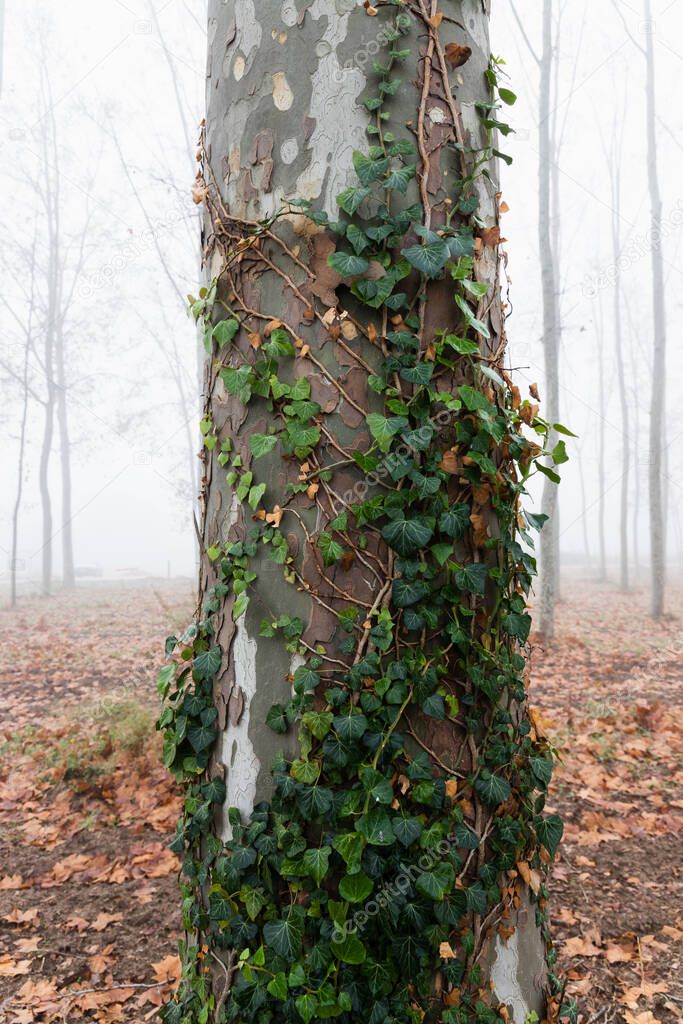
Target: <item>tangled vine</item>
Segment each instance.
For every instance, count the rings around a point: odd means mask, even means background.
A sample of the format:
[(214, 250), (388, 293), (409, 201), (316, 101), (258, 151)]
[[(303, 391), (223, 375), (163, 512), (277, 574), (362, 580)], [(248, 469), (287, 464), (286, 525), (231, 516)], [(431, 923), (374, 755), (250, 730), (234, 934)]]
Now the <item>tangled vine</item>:
[[(167, 1024), (304, 1022), (338, 1017), (342, 1024), (487, 1024), (506, 1016), (486, 988), (484, 968), (492, 937), (510, 938), (522, 900), (530, 900), (547, 944), (549, 1023), (576, 1014), (553, 970), (554, 956), (547, 931), (545, 870), (562, 836), (561, 819), (543, 812), (554, 752), (527, 709), (524, 646), (532, 623), (525, 604), (535, 571), (532, 534), (544, 520), (520, 508), (529, 477), (567, 459), (563, 442), (547, 452), (550, 427), (532, 401), (522, 399), (503, 365), (504, 317), (497, 317), (499, 232), (481, 219), (478, 184), (495, 154), (494, 137), (509, 130), (498, 113), (515, 96), (500, 84), (501, 64), (492, 59), (486, 74), (491, 99), (479, 105), (487, 145), (474, 149), (466, 137), (448, 74), (448, 55), (425, 1), (387, 0), (371, 10), (393, 16), (383, 33), (388, 57), (377, 68), (376, 92), (366, 100), (371, 146), (353, 157), (358, 183), (338, 195), (338, 221), (300, 199), (264, 221), (245, 221), (226, 209), (206, 158), (195, 190), (211, 221), (209, 248), (221, 263), (216, 278), (190, 305), (208, 352), (207, 400), (203, 420), (205, 489), (217, 465), (250, 520), (240, 538), (200, 540), (213, 579), (191, 628), (167, 641), (168, 664), (159, 672), (165, 763), (185, 785), (183, 811), (172, 848), (182, 855), (183, 975), (179, 991), (162, 1013)], [(236, 808), (226, 811), (230, 839), (220, 839), (214, 822), (226, 799), (226, 785), (213, 755), (219, 732), (214, 687), (226, 655), (217, 642), (218, 621), (227, 614), (237, 624), (248, 611), (257, 558), (266, 553), (292, 585), (336, 618), (335, 644), (309, 643), (303, 619), (278, 613), (264, 618), (260, 635), (280, 638), (296, 662), (290, 700), (273, 706), (266, 722), (278, 734), (298, 730), (298, 756), (279, 755), (272, 767), (273, 795), (244, 821)], [(325, 365), (286, 316), (252, 308), (242, 284), (244, 274), (273, 274), (303, 310), (304, 323), (333, 341), (366, 376), (368, 407), (337, 379), (326, 379), (367, 430), (365, 447), (352, 449), (332, 431), (307, 377), (292, 372), (299, 360), (327, 375)], [(400, 86), (399, 68), (411, 52), (400, 47), (415, 18), (427, 35), (418, 117), (411, 137), (399, 138), (390, 130), (390, 100)], [(424, 117), (435, 77), (452, 121), (445, 149), (457, 169), (457, 184), (436, 202), (430, 192)], [(335, 243), (326, 260), (340, 297), (336, 306), (325, 308), (308, 287), (315, 275), (284, 229), (298, 218)], [(268, 428), (249, 436), (248, 459), (212, 421), (212, 397), (219, 384), (235, 402), (267, 413)], [(291, 472), (283, 502), (269, 509), (256, 464), (280, 453)], [(445, 281), (453, 293), (456, 328), (428, 329), (429, 288)], [(313, 582), (282, 528), (291, 518), (312, 557)], [(372, 586), (362, 595), (344, 582), (344, 570), (360, 564)], [(340, 493), (338, 480), (357, 484)]]

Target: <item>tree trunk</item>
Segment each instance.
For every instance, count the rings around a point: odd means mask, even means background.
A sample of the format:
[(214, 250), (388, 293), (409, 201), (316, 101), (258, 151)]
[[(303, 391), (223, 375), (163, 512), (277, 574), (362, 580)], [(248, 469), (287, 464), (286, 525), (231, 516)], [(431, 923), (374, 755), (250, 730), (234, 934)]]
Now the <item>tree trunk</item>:
[[(557, 1021), (561, 987), (546, 968), (545, 904), (533, 896), (559, 839), (560, 821), (541, 812), (551, 761), (548, 746), (526, 717), (520, 643), (532, 622), (524, 609), (533, 565), (516, 538), (524, 479), (542, 452), (522, 439), (521, 424), (538, 422), (503, 370), (504, 322), (498, 280), (499, 240), (494, 139), (474, 103), (490, 104), (498, 96), (484, 4), (462, 0), (442, 24), (435, 5), (364, 7), (353, 0), (316, 0), (301, 13), (295, 3), (256, 6), (252, 0), (209, 1), (208, 115), (195, 196), (207, 209), (204, 239), (208, 286), (192, 306), (205, 337), (203, 508), (198, 622), (176, 667), (162, 670), (166, 761), (189, 785), (176, 848), (185, 852), (184, 921), (197, 939), (184, 953), (186, 983), (165, 1019), (258, 1021), (339, 1018), (342, 1024), (472, 1020), (476, 1004), (523, 1024), (533, 1012)], [(211, 990), (196, 954), (203, 943), (214, 968)], [(192, 676), (181, 664), (193, 656)]]
[(620, 260), (621, 256), (620, 221), (621, 197), (619, 163), (620, 155), (615, 146), (611, 155), (612, 199), (612, 255), (615, 276), (614, 280), (613, 309), (615, 356), (621, 413), (622, 447), (620, 486), (619, 552), (619, 578), (621, 591), (629, 591), (629, 561), (628, 538), (630, 459), (630, 427), (625, 365), (625, 341), (622, 322), (622, 305)]
[[(605, 447), (605, 414), (599, 410), (598, 437), (598, 486), (599, 490), (598, 505), (599, 580), (604, 583), (607, 579), (606, 541), (605, 528), (605, 476), (606, 470)], [(606, 399), (604, 364), (604, 337), (602, 307), (600, 296), (596, 303), (597, 314), (597, 330), (598, 386), (598, 409), (601, 410)]]
[(41, 585), (42, 594), (46, 596), (50, 595), (52, 587), (53, 555), (52, 541), (53, 537), (53, 523), (49, 476), (49, 466), (53, 440), (54, 428), (55, 398), (52, 376), (52, 330), (48, 327), (46, 332), (45, 355), (46, 397), (44, 407), (45, 414), (41, 446), (39, 470), (39, 488), (42, 512)]
[[(559, 422), (559, 358), (560, 324), (555, 252), (553, 246), (552, 158), (553, 152), (551, 106), (554, 54), (552, 24), (552, 0), (544, 0), (539, 95), (539, 198), (538, 231), (542, 287), (543, 325), (543, 345), (545, 369), (545, 416), (552, 423)], [(541, 570), (538, 609), (538, 629), (548, 639), (554, 636), (555, 607), (559, 576), (559, 527), (557, 489), (552, 480), (545, 477), (540, 511), (549, 519), (541, 534), (540, 549)], [(557, 438), (553, 431), (550, 444), (552, 448)], [(549, 468), (554, 468), (551, 458)]]
[[(30, 347), (30, 329), (32, 321), (30, 319), (25, 345), (22, 379), (22, 405), (19, 438), (19, 448), (17, 466), (17, 489), (12, 513), (11, 524), (10, 583), (10, 608), (16, 607), (17, 601), (17, 563), (19, 516), (22, 500), (24, 479), (27, 425), (29, 402), (29, 384), (28, 380)], [(32, 305), (28, 315), (32, 316)]]
[(64, 334), (59, 330), (57, 342), (55, 363), (56, 373), (56, 412), (59, 431), (60, 450), (62, 521), (61, 529), (62, 551), (62, 583), (65, 588), (73, 588), (75, 584), (75, 575), (73, 546), (71, 457), (68, 421), (67, 386), (65, 368)]
[(650, 409), (649, 466), (650, 541), (651, 551), (651, 613), (654, 618), (660, 618), (664, 609), (665, 568), (665, 529), (662, 472), (662, 454), (665, 416), (666, 344), (666, 322), (661, 234), (662, 207), (657, 166), (655, 66), (652, 17), (650, 0), (644, 0), (646, 59), (647, 140), (648, 150), (648, 176), (651, 210), (653, 313), (653, 346), (652, 385)]

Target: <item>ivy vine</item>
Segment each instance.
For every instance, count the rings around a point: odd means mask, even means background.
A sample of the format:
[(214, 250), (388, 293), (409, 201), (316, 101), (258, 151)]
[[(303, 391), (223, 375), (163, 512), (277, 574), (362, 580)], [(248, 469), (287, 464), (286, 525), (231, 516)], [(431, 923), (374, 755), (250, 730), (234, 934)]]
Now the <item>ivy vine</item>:
[[(544, 518), (521, 509), (530, 476), (566, 460), (564, 443), (546, 451), (551, 428), (532, 401), (523, 400), (503, 366), (504, 330), (492, 335), (489, 316), (499, 285), (477, 277), (477, 253), (488, 230), (479, 214), (477, 181), (497, 154), (494, 138), (509, 131), (500, 111), (515, 98), (501, 83), (501, 62), (492, 59), (487, 72), (490, 100), (478, 105), (488, 141), (483, 149), (471, 149), (463, 135), (437, 27), (422, 3), (387, 2), (386, 60), (376, 65), (376, 93), (367, 99), (371, 145), (352, 159), (358, 182), (338, 195), (338, 221), (300, 199), (263, 222), (241, 221), (225, 209), (207, 162), (201, 184), (221, 262), (220, 275), (190, 303), (202, 331), (212, 373), (236, 401), (266, 409), (271, 427), (250, 437), (250, 465), (212, 423), (210, 397), (201, 424), (206, 459), (216, 459), (236, 497), (253, 513), (246, 539), (205, 549), (216, 578), (192, 627), (167, 641), (168, 662), (159, 674), (165, 763), (184, 785), (183, 811), (172, 848), (182, 855), (183, 976), (179, 991), (162, 1012), (167, 1024), (219, 1022), (302, 1024), (335, 1017), (343, 1024), (491, 1024), (501, 1016), (485, 985), (484, 960), (491, 934), (511, 935), (522, 893), (529, 893), (548, 948), (549, 981), (548, 1022), (576, 1016), (557, 975), (547, 929), (545, 870), (563, 834), (560, 818), (544, 811), (554, 751), (526, 713), (524, 646), (532, 623), (525, 604), (535, 571), (533, 536)], [(341, 595), (332, 574), (344, 560), (362, 559), (377, 580), (375, 602), (341, 601), (337, 644), (311, 648), (304, 640), (305, 622), (289, 615), (263, 619), (261, 636), (277, 636), (298, 661), (289, 702), (272, 706), (266, 722), (277, 733), (298, 731), (298, 755), (291, 761), (281, 754), (272, 766), (273, 795), (244, 822), (236, 808), (226, 811), (232, 838), (222, 842), (213, 825), (227, 788), (209, 769), (219, 730), (213, 689), (224, 655), (216, 640), (216, 616), (228, 606), (235, 622), (248, 610), (256, 554), (264, 550), (292, 585), (309, 589), (281, 528), (291, 515), (315, 552), (319, 571)], [(345, 400), (362, 412), (371, 441), (364, 451), (348, 451), (330, 436), (307, 378), (289, 372), (295, 358), (319, 363), (291, 324), (250, 309), (239, 286), (239, 265), (246, 252), (301, 298), (295, 274), (308, 271), (277, 227), (295, 214), (308, 219), (337, 243), (327, 261), (354, 302), (378, 318), (378, 329), (356, 319), (355, 326), (380, 357), (374, 366), (363, 363), (380, 411), (367, 411), (336, 382)], [(416, 17), (428, 35), (428, 73), (439, 73), (455, 128), (447, 149), (460, 175), (436, 219), (427, 190), (423, 122), (405, 139), (391, 131), (388, 103), (401, 84), (398, 70), (411, 53), (401, 45)], [(268, 510), (258, 461), (276, 451), (300, 468), (281, 505)], [(429, 337), (424, 321), (429, 287), (444, 279), (451, 283), (460, 326)], [(297, 510), (297, 497), (323, 488), (338, 513), (314, 536)], [(367, 479), (360, 498), (336, 494), (336, 474), (348, 468)], [(315, 308), (310, 318), (346, 348), (338, 309), (331, 317)], [(439, 757), (429, 744), (433, 728), (455, 737), (452, 755)], [(241, 331), (249, 335), (251, 358), (235, 345)]]

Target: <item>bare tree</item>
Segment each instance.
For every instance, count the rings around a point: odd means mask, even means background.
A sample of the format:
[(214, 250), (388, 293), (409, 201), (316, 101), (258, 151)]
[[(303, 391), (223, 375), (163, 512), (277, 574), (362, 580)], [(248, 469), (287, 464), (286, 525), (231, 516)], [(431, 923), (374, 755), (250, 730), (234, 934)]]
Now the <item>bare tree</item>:
[(24, 290), (19, 314), (4, 295), (0, 299), (18, 330), (19, 343), (11, 346), (14, 351), (20, 349), (22, 354), (19, 367), (15, 368), (9, 360), (0, 359), (0, 365), (13, 383), (18, 386), (19, 404), (19, 425), (15, 496), (12, 508), (9, 570), (10, 574), (10, 607), (15, 608), (17, 601), (17, 582), (19, 526), (26, 468), (27, 436), (30, 398), (41, 400), (31, 386), (30, 369), (33, 341), (38, 309), (36, 290), (36, 232), (34, 227), (32, 242), (26, 252), (19, 246), (14, 247), (12, 262), (12, 276), (16, 281), (18, 268), (25, 262), (26, 266), (18, 286)]
[(599, 571), (598, 578), (600, 582), (605, 582), (607, 578), (606, 543), (605, 526), (605, 490), (606, 456), (605, 433), (605, 414), (603, 406), (606, 399), (606, 395), (604, 363), (604, 326), (602, 304), (599, 295), (595, 304), (596, 324), (596, 348), (598, 364), (598, 458), (597, 462), (598, 476), (598, 529)]
[[(512, 10), (525, 43), (539, 69), (539, 121), (538, 126), (539, 148), (538, 172), (539, 190), (538, 221), (538, 240), (542, 294), (542, 338), (545, 373), (545, 414), (552, 424), (560, 420), (559, 397), (559, 367), (561, 328), (557, 262), (560, 232), (558, 159), (560, 146), (557, 112), (558, 55), (553, 24), (553, 0), (543, 0), (541, 53), (539, 58), (513, 5)], [(548, 639), (554, 636), (555, 608), (559, 587), (560, 558), (559, 545), (559, 509), (556, 483), (546, 476), (541, 501), (541, 512), (548, 518), (540, 540), (540, 559), (541, 567), (538, 609), (538, 630)], [(553, 431), (551, 438), (553, 443), (559, 439)], [(552, 459), (548, 466), (552, 472)]]
[(665, 547), (666, 537), (663, 489), (662, 452), (664, 446), (666, 359), (666, 319), (662, 245), (661, 240), (662, 208), (657, 161), (655, 68), (653, 26), (650, 0), (644, 0), (646, 73), (648, 172), (651, 212), (653, 314), (653, 346), (652, 385), (650, 409), (649, 477), (650, 534), (652, 586), (651, 597), (651, 612), (654, 618), (660, 618), (664, 609), (665, 568)]
[(646, 78), (645, 94), (646, 98), (647, 173), (650, 204), (650, 222), (653, 318), (652, 379), (649, 418), (648, 473), (651, 575), (651, 615), (657, 619), (662, 616), (664, 609), (666, 570), (666, 511), (664, 461), (666, 409), (666, 318), (662, 242), (662, 204), (659, 180), (656, 137), (657, 111), (655, 74), (654, 27), (650, 0), (643, 0), (644, 30), (645, 45), (631, 32), (622, 8), (613, 0), (613, 5), (631, 41), (644, 58)]
[(629, 590), (629, 540), (628, 536), (631, 453), (629, 411), (626, 377), (626, 337), (623, 329), (622, 316), (623, 301), (620, 264), (622, 253), (621, 222), (621, 147), (614, 141), (609, 156), (609, 166), (611, 182), (611, 224), (612, 256), (614, 272), (613, 307), (614, 347), (621, 415), (621, 454), (619, 540), (619, 578), (621, 590)]

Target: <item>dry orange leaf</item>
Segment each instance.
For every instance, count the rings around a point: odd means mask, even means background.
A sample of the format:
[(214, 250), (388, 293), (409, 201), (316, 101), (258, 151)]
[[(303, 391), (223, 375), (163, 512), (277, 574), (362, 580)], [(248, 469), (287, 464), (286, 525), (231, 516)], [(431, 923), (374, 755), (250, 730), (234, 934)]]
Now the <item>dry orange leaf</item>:
[(177, 955), (169, 955), (157, 962), (152, 963), (155, 979), (161, 982), (171, 981), (176, 982), (180, 979), (182, 967), (180, 959)]
[(112, 923), (122, 921), (123, 919), (123, 914), (119, 913), (115, 914), (108, 914), (105, 912), (101, 912), (96, 918), (90, 927), (94, 930), (101, 931), (105, 929)]
[(445, 54), (446, 58), (453, 68), (459, 67), (465, 64), (471, 56), (472, 52), (471, 47), (453, 42), (446, 45), (445, 50)]

